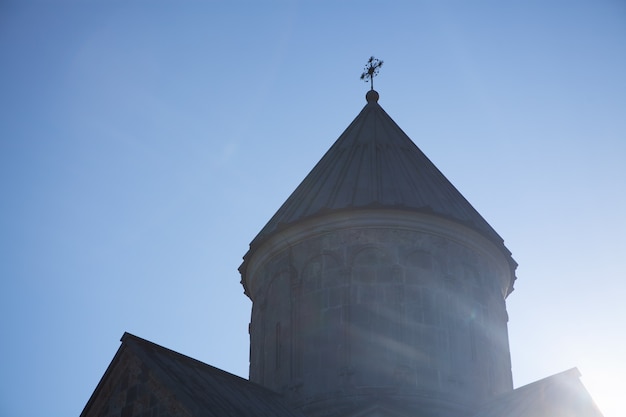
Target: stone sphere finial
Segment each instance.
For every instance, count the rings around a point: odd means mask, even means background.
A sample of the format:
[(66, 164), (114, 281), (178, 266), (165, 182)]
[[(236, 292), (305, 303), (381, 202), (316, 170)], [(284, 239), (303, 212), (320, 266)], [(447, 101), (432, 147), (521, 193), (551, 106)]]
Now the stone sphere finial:
[(369, 90), (366, 94), (366, 99), (368, 103), (377, 103), (379, 99), (379, 93), (376, 91), (372, 89), (373, 90)]

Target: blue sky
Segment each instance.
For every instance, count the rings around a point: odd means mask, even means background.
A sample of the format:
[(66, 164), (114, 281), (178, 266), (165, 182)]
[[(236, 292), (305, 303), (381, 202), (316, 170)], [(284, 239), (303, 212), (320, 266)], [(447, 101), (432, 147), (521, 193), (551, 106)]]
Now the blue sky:
[(242, 376), (247, 376), (249, 302), (243, 294), (237, 269), (250, 241), (362, 108), (368, 86), (358, 78), (370, 54), (386, 62), (375, 82), (381, 105), (504, 238), (519, 265), (516, 291), (507, 299), (514, 382), (519, 386), (575, 366), (606, 417), (626, 415), (620, 390), (626, 370), (626, 276), (623, 265), (626, 237), (626, 3), (617, 0), (496, 2), (438, 1), (387, 2), (353, 1), (186, 2), (108, 1), (5, 1), (0, 6), (0, 234), (0, 359), (0, 416), (78, 416), (116, 351), (124, 330)]

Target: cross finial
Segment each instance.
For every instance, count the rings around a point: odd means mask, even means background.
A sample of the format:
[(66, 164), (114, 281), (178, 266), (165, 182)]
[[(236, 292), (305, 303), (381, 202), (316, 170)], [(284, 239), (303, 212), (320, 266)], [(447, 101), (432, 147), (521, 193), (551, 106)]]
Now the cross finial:
[(372, 56), (371, 56), (367, 62), (365, 66), (364, 71), (361, 75), (360, 79), (367, 81), (369, 80), (371, 84), (371, 90), (373, 90), (373, 78), (378, 75), (379, 69), (383, 65), (383, 61), (379, 60)]

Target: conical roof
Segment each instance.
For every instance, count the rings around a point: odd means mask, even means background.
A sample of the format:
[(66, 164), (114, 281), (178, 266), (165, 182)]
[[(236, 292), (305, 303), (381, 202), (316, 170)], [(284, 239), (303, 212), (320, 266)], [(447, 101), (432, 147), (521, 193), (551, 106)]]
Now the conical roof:
[(423, 212), (443, 217), (473, 229), (500, 246), (513, 264), (509, 251), (504, 247), (502, 238), (495, 231), (392, 119), (378, 103), (378, 93), (372, 89), (366, 96), (368, 103), (274, 215), (251, 243), (251, 251), (273, 234), (302, 220), (336, 211), (372, 208), (388, 208)]

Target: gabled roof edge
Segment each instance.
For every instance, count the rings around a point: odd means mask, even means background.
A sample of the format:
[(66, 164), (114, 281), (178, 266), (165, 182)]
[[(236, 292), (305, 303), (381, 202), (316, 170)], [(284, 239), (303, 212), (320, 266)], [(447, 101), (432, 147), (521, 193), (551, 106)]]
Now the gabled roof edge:
[(117, 350), (113, 358), (109, 364), (106, 370), (102, 376), (99, 381), (82, 411), (79, 417), (85, 417), (93, 405), (96, 399), (104, 384), (111, 374), (115, 368), (121, 357), (125, 349), (127, 348), (123, 341), (127, 335), (133, 336), (128, 333), (124, 332), (123, 336), (119, 339), (122, 343)]

